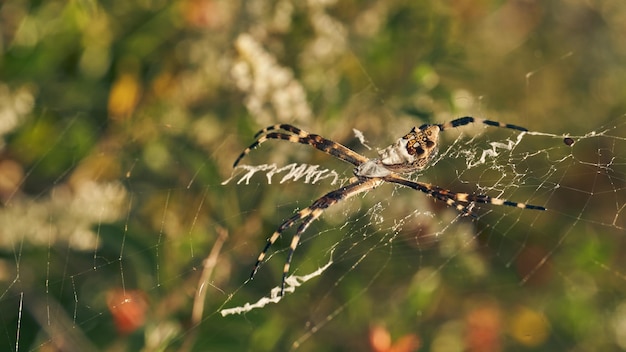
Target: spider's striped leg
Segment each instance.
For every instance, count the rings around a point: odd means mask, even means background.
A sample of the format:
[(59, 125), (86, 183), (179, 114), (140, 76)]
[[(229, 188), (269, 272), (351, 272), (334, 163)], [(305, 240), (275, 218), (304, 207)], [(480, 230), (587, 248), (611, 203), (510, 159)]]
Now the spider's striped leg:
[(263, 251), (260, 253), (251, 275), (251, 279), (255, 274), (265, 257), (267, 252), (271, 246), (278, 238), (282, 232), (292, 226), (297, 220), (303, 220), (292, 239), (283, 272), (280, 295), (284, 295), (285, 281), (288, 275), (293, 254), (299, 243), (302, 234), (314, 220), (321, 216), (324, 210), (340, 201), (374, 188), (384, 182), (378, 178), (359, 178), (354, 182), (336, 190), (330, 192), (313, 202), (312, 205), (300, 211), (283, 223), (279, 228), (269, 239)]
[(257, 132), (254, 136), (254, 138), (257, 138), (263, 134), (267, 134), (267, 132), (275, 130), (282, 130), (290, 132), (295, 134), (304, 136), (309, 134), (309, 133), (299, 128), (289, 124), (274, 124), (276, 125), (269, 126)]
[(292, 239), (283, 272), (280, 295), (284, 296), (285, 282), (288, 275), (293, 254), (299, 243), (302, 233), (307, 229), (309, 225), (321, 215), (325, 209), (341, 201), (356, 195), (370, 190), (380, 185), (383, 181), (378, 178), (359, 178), (358, 180), (348, 185), (334, 191), (328, 193), (314, 202), (309, 208), (311, 212), (306, 217), (298, 228), (295, 235)]
[(525, 132), (529, 130), (523, 127), (511, 124), (498, 122), (492, 120), (477, 118), (469, 116), (465, 116), (442, 124), (438, 124), (441, 131), (448, 129), (466, 125), (472, 123), (482, 123), (487, 125), (497, 127), (506, 128)]
[(294, 215), (290, 218), (283, 222), (275, 232), (267, 240), (267, 242), (261, 253), (259, 255), (251, 273), (250, 279), (253, 279), (260, 266), (264, 259), (269, 249), (275, 242), (280, 236), (283, 231), (293, 226), (295, 222), (296, 222), (306, 217), (311, 213), (310, 208), (305, 208)]
[(422, 192), (427, 194), (438, 200), (445, 202), (449, 206), (453, 207), (465, 216), (477, 217), (469, 211), (465, 205), (459, 203), (459, 201), (453, 197), (449, 196), (451, 192), (439, 192), (438, 187), (434, 187), (429, 184), (419, 182), (415, 182), (393, 175), (392, 175), (384, 179), (387, 181), (403, 185)]
[[(520, 208), (538, 210), (546, 210), (545, 207), (536, 205), (514, 202), (497, 198), (494, 198), (486, 195), (462, 193), (453, 192), (430, 184), (417, 181), (412, 181), (396, 175), (389, 175), (384, 178), (385, 181), (396, 183), (415, 189), (430, 195), (437, 199), (444, 201), (450, 205), (454, 205), (458, 209), (460, 208), (454, 204), (457, 203), (468, 203), (472, 202), (499, 205), (505, 205)], [(447, 199), (455, 201), (453, 203), (448, 203)]]
[(468, 208), (467, 206), (460, 203), (454, 199), (439, 195), (435, 192), (434, 193), (430, 195), (442, 201), (447, 204), (447, 205), (456, 209), (463, 216), (470, 216), (474, 218), (477, 218), (476, 214), (472, 213)]
[[(261, 144), (270, 139), (286, 140), (293, 143), (307, 144), (317, 149), (342, 160), (357, 166), (369, 160), (369, 159), (361, 155), (341, 144), (315, 134), (311, 134), (296, 127), (284, 124), (281, 124), (268, 127), (260, 131), (255, 135), (256, 141), (254, 142), (241, 153), (232, 166), (236, 167), (240, 160)], [(284, 132), (276, 132), (266, 133), (269, 131), (281, 129), (293, 133), (292, 135)]]
[(545, 211), (546, 207), (524, 203), (520, 203), (502, 199), (490, 197), (491, 196), (477, 194), (457, 193), (451, 192), (446, 190), (442, 190), (444, 191), (456, 200), (462, 202), (473, 202), (490, 204), (499, 205), (505, 205), (519, 208), (537, 210)]
[(426, 193), (431, 196), (445, 203), (449, 206), (455, 208), (463, 216), (470, 216), (477, 219), (477, 215), (471, 212), (467, 205), (462, 204), (457, 200), (453, 197), (449, 197), (449, 193), (443, 193), (439, 192), (434, 188), (429, 191), (420, 190)]
[(294, 252), (298, 245), (301, 238), (302, 233), (308, 228), (310, 224), (320, 216), (323, 212), (325, 208), (317, 208), (312, 210), (310, 215), (304, 218), (303, 221), (298, 228), (295, 235), (294, 235), (290, 244), (289, 250), (283, 270), (281, 282), (280, 296), (284, 296), (285, 286), (286, 281), (289, 271)]

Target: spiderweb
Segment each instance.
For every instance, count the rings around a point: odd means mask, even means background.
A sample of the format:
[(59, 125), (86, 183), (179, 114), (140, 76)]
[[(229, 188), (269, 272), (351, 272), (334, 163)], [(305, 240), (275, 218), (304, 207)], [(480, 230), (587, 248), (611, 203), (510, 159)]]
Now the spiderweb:
[[(0, 5), (3, 56), (0, 65), (0, 226), (0, 349), (9, 351), (42, 350), (85, 351), (108, 350), (417, 350), (626, 350), (626, 268), (623, 257), (626, 220), (626, 100), (623, 95), (623, 5), (619, 2), (547, 5), (528, 3), (454, 5), (375, 0), (359, 6), (331, 1), (276, 2), (193, 1), (170, 4), (146, 2), (119, 6), (105, 2), (42, 3), (31, 8), (16, 0)], [(439, 123), (468, 115), (521, 125), (531, 130), (527, 133), (473, 124), (444, 132), (439, 153), (430, 167), (409, 177), (458, 192), (473, 193), (547, 207), (546, 211), (471, 203), (472, 219), (418, 191), (387, 184), (329, 208), (305, 233), (293, 259), (285, 297), (276, 296), (294, 228), (287, 230), (270, 250), (253, 281), (248, 276), (265, 240), (280, 223), (324, 194), (345, 185), (353, 175), (352, 167), (305, 145), (270, 140), (249, 154), (235, 170), (230, 166), (258, 129), (281, 121), (342, 143), (369, 158), (421, 123)], [(585, 33), (563, 35), (584, 23)]]

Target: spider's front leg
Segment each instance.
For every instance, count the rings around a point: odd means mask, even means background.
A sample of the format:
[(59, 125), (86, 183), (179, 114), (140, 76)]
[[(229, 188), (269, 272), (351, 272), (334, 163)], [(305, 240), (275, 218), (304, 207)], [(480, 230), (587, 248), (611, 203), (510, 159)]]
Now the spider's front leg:
[(516, 202), (492, 197), (486, 195), (455, 192), (423, 182), (409, 180), (394, 174), (384, 177), (385, 181), (402, 185), (420, 191), (445, 202), (449, 205), (453, 206), (458, 210), (465, 214), (469, 213), (466, 208), (458, 203), (469, 203), (473, 202), (480, 203), (498, 205), (503, 205), (525, 209), (545, 211), (547, 209), (542, 206)]
[(466, 125), (473, 123), (481, 123), (489, 126), (510, 129), (525, 132), (529, 131), (527, 128), (507, 123), (504, 123), (487, 119), (477, 118), (470, 116), (464, 116), (445, 123), (437, 124), (442, 131), (447, 129), (454, 128)]

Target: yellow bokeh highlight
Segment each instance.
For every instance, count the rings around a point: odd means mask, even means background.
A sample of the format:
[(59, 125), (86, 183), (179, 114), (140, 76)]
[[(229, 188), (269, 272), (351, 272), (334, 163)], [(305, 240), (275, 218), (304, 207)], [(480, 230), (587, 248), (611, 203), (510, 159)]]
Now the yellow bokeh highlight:
[(123, 120), (129, 118), (136, 108), (141, 92), (141, 87), (136, 75), (125, 73), (120, 75), (112, 85), (108, 102), (108, 107), (109, 117), (115, 120)]
[(518, 307), (513, 313), (509, 325), (509, 333), (513, 339), (522, 344), (529, 347), (534, 347), (542, 345), (549, 336), (550, 328), (547, 318), (543, 313), (524, 307)]

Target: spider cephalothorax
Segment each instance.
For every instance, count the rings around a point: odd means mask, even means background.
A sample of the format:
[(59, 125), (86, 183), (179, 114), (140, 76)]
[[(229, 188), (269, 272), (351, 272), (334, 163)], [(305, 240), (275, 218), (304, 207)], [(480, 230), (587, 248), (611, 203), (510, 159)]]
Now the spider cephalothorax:
[(438, 140), (440, 129), (439, 125), (423, 125), (418, 129), (414, 128), (407, 134), (399, 139), (393, 144), (379, 151), (380, 158), (368, 160), (355, 168), (355, 175), (367, 177), (385, 177), (393, 172), (400, 173), (410, 173), (424, 169), (436, 155), (438, 151)]
[(313, 202), (311, 206), (301, 210), (283, 222), (267, 241), (266, 245), (258, 257), (250, 278), (255, 275), (267, 252), (283, 231), (291, 227), (298, 221), (302, 221), (292, 239), (283, 272), (280, 295), (284, 294), (286, 280), (292, 257), (302, 234), (314, 220), (321, 216), (324, 210), (340, 201), (372, 189), (385, 182), (402, 185), (422, 192), (455, 208), (464, 215), (472, 215), (467, 206), (472, 203), (484, 203), (538, 210), (547, 210), (542, 206), (514, 202), (485, 195), (453, 192), (427, 183), (406, 179), (400, 175), (422, 170), (428, 166), (437, 153), (439, 144), (439, 134), (444, 130), (473, 123), (481, 123), (491, 126), (511, 129), (524, 132), (528, 130), (519, 126), (466, 116), (443, 124), (425, 124), (412, 130), (393, 144), (379, 151), (379, 158), (370, 159), (354, 151), (343, 145), (287, 124), (279, 124), (267, 127), (255, 135), (256, 140), (238, 156), (234, 164), (235, 167), (242, 158), (259, 145), (269, 139), (280, 139), (295, 143), (308, 144), (317, 149), (355, 166), (354, 173), (356, 177), (350, 180), (349, 184), (326, 194)]

